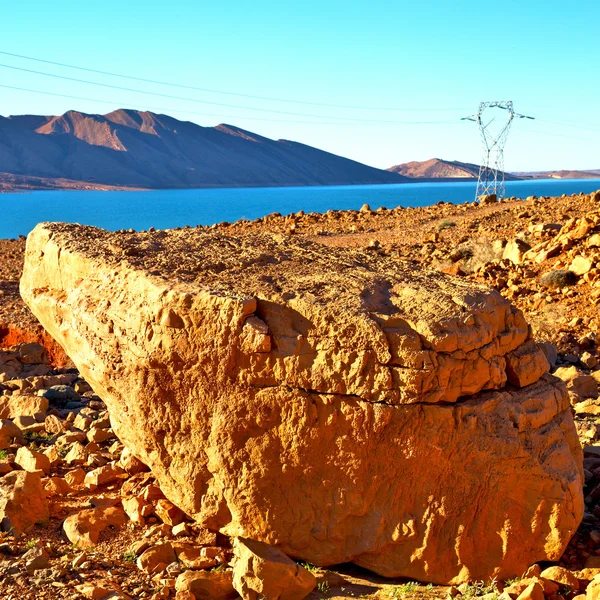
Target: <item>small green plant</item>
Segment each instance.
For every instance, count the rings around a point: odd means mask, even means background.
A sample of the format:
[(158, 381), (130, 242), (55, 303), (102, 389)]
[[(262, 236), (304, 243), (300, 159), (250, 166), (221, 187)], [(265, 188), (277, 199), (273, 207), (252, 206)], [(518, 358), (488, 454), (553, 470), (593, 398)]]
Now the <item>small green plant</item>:
[(482, 581), (477, 581), (468, 585), (463, 589), (461, 586), (462, 598), (475, 598), (486, 595), (486, 594), (495, 593), (497, 594), (497, 583), (495, 578), (488, 584)]
[(127, 551), (122, 554), (122, 559), (126, 562), (134, 563), (136, 560), (136, 556), (134, 552), (132, 551)]
[(0, 460), (5, 460), (7, 458), (7, 454), (5, 450), (0, 450)]
[(30, 445), (34, 444), (33, 440), (40, 442), (47, 442), (51, 441), (54, 437), (54, 435), (44, 433), (36, 432), (30, 432), (25, 434), (25, 437), (30, 440), (32, 440)]
[(317, 589), (322, 596), (326, 596), (329, 592), (329, 583), (326, 581), (325, 581), (318, 583), (317, 588)]
[(418, 582), (412, 581), (391, 588), (389, 593), (389, 597), (401, 599), (406, 597), (410, 594), (412, 594), (416, 592), (419, 586)]
[(304, 567), (306, 570), (312, 573), (316, 573), (322, 570), (321, 569), (321, 568), (317, 566), (304, 562), (303, 564), (301, 561), (300, 566)]
[(26, 543), (26, 547), (29, 549), (31, 549), (37, 546), (39, 542), (39, 539), (31, 539)]

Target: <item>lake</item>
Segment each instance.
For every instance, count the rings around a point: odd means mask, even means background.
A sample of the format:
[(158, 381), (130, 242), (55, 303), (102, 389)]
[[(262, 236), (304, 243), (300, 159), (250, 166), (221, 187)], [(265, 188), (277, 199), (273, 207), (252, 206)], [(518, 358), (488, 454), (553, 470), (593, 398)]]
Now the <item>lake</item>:
[[(200, 224), (206, 225), (243, 218), (252, 219), (274, 212), (286, 214), (303, 210), (307, 212), (324, 212), (330, 209), (358, 209), (367, 202), (373, 209), (383, 206), (388, 208), (432, 205), (441, 200), (458, 204), (474, 200), (476, 182), (442, 182), (380, 185), (265, 188), (231, 188), (139, 191), (38, 191), (0, 194), (1, 217), (0, 222), (0, 238), (11, 238), (26, 234), (40, 221), (66, 221), (98, 226), (109, 230), (126, 229), (144, 230), (152, 226), (158, 229)], [(556, 196), (582, 192), (587, 193), (600, 189), (600, 179), (589, 180), (548, 180), (514, 181), (506, 183), (507, 196), (526, 197), (531, 195), (544, 196)]]

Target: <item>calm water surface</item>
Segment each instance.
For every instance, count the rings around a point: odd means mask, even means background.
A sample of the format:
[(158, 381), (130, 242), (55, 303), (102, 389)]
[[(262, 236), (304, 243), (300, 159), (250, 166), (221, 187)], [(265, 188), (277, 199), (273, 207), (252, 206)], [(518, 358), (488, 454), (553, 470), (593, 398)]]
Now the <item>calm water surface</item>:
[[(476, 183), (472, 182), (443, 183), (271, 188), (247, 188), (134, 191), (36, 191), (24, 193), (0, 194), (0, 238), (11, 238), (26, 234), (40, 221), (65, 221), (93, 225), (111, 230), (126, 228), (142, 230), (153, 226), (158, 229), (200, 224), (206, 225), (243, 218), (252, 219), (274, 212), (286, 214), (303, 210), (307, 212), (324, 212), (330, 209), (358, 209), (366, 202), (373, 208), (385, 207), (430, 205), (442, 200), (454, 203), (473, 201)], [(532, 195), (554, 196), (582, 192), (588, 193), (600, 188), (600, 179), (588, 180), (547, 180), (507, 182), (507, 196), (525, 197)]]

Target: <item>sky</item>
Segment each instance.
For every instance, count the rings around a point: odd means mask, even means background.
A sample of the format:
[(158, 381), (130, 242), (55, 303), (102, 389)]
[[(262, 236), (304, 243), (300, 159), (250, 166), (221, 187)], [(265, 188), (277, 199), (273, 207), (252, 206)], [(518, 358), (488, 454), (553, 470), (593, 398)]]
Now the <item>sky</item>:
[[(528, 0), (495, 2), (430, 0), (426, 2), (330, 0), (142, 1), (0, 0), (0, 52), (211, 91), (176, 87), (72, 69), (0, 53), (0, 114), (62, 114), (68, 110), (105, 114), (118, 108), (150, 110), (209, 127), (226, 122), (271, 138), (295, 140), (381, 168), (431, 157), (479, 163), (483, 150), (477, 124), (460, 118), (476, 113), (480, 101), (512, 100), (517, 113), (533, 116), (535, 120), (514, 119), (504, 152), (507, 171), (570, 169), (600, 169), (600, 45), (598, 41), (599, 1)], [(496, 109), (485, 114), (498, 126), (505, 113)], [(105, 84), (101, 86), (39, 74), (51, 74)]]

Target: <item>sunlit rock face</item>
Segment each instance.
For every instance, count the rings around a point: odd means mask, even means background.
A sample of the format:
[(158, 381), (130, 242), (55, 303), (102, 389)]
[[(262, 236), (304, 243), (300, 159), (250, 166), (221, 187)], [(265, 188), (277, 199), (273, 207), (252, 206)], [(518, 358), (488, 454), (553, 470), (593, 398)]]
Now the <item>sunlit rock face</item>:
[(351, 561), (384, 575), (445, 583), (520, 575), (533, 562), (558, 559), (583, 516), (582, 456), (563, 384), (547, 374), (547, 361), (532, 340), (522, 314), (494, 291), (442, 274), (417, 270), (377, 253), (327, 247), (289, 237), (268, 235), (230, 236), (193, 229), (145, 233), (112, 233), (79, 225), (41, 224), (29, 235), (21, 291), (27, 304), (109, 407), (112, 423), (120, 439), (153, 471), (167, 497), (197, 521), (215, 531), (274, 544), (290, 556), (322, 566)]

